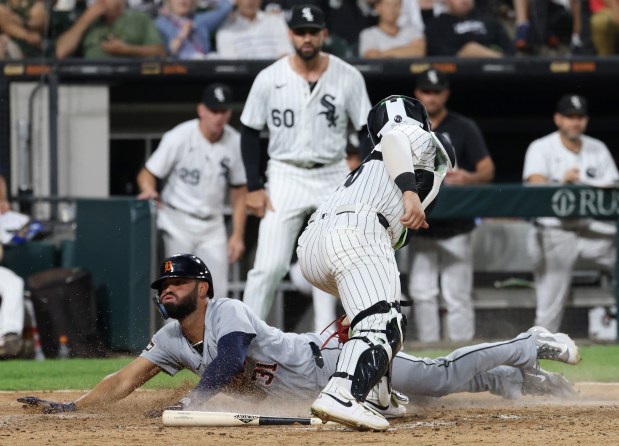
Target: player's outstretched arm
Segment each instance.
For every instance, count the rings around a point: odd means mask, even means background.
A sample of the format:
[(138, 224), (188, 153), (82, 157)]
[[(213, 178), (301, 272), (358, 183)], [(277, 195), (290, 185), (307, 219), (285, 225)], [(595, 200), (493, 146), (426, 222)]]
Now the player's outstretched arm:
[(21, 402), (28, 406), (39, 408), (45, 413), (51, 413), (70, 412), (82, 408), (90, 406), (98, 406), (117, 401), (125, 397), (156, 375), (162, 370), (153, 363), (141, 357), (139, 357), (120, 370), (104, 378), (91, 390), (81, 397), (72, 402), (55, 402), (41, 399), (37, 397), (26, 397), (18, 398), (17, 401)]

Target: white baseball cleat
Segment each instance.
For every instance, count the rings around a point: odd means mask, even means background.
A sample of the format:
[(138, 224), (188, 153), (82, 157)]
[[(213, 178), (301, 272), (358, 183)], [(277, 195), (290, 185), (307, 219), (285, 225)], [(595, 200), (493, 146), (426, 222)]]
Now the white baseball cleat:
[(536, 326), (529, 329), (527, 332), (531, 333), (537, 347), (537, 358), (542, 359), (555, 360), (570, 364), (577, 364), (581, 359), (579, 354), (579, 350), (575, 343), (567, 334), (561, 333), (552, 333), (544, 327)]
[(392, 389), (389, 405), (381, 405), (379, 401), (368, 398), (365, 403), (371, 408), (383, 416), (388, 419), (393, 418), (398, 418), (406, 416), (407, 412), (405, 405), (409, 403), (408, 397), (400, 392)]
[(356, 430), (365, 431), (385, 431), (390, 427), (389, 422), (380, 414), (375, 411), (369, 406), (363, 403), (357, 402), (353, 396), (345, 389), (339, 388), (334, 392), (321, 392), (318, 397), (311, 406), (311, 413), (324, 421), (333, 421), (339, 423)]

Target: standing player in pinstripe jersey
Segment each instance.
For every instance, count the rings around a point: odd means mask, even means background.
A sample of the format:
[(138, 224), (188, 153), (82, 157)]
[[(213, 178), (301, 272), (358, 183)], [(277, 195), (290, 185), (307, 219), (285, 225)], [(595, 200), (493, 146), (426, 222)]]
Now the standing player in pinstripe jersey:
[[(244, 208), (246, 189), (246, 179), (240, 151), (240, 135), (228, 123), (232, 113), (232, 89), (224, 84), (214, 83), (205, 87), (200, 104), (196, 107), (198, 118), (182, 123), (165, 133), (158, 147), (139, 173), (137, 179), (140, 190), (139, 199), (152, 199), (158, 202), (157, 228), (161, 231), (166, 256), (184, 252), (193, 252), (208, 261), (212, 271), (214, 282), (221, 296), (227, 296), (229, 263), (236, 262), (245, 250), (244, 239), (246, 216)], [(224, 217), (224, 202), (228, 189), (232, 211), (232, 232), (228, 238)], [(166, 180), (160, 196), (157, 190), (157, 179)]]
[[(306, 217), (320, 205), (349, 172), (346, 160), (347, 131), (348, 121), (366, 138), (364, 128), (366, 116), (371, 107), (362, 75), (355, 68), (334, 56), (323, 53), (321, 49), (327, 35), (323, 12), (314, 5), (294, 6), (289, 24), (289, 35), (296, 52), (279, 60), (259, 73), (252, 86), (242, 114), (241, 146), (248, 179), (247, 211), (261, 218), (255, 263), (248, 275), (243, 301), (263, 320), (268, 316), (277, 287), (288, 270), (296, 240)], [(314, 293), (314, 310), (326, 312), (315, 319), (316, 329), (323, 328), (335, 319), (335, 299), (322, 293), (318, 296)], [(268, 184), (263, 184), (260, 163), (259, 131), (266, 125), (269, 131), (268, 162)]]
[(390, 96), (375, 106), (368, 115), (368, 130), (375, 148), (360, 166), (348, 175), (344, 182), (312, 216), (299, 240), (297, 252), (302, 272), (311, 284), (340, 298), (351, 324), (352, 336), (344, 345), (332, 378), (312, 405), (312, 412), (324, 420), (332, 420), (360, 430), (386, 430), (390, 425), (385, 418), (365, 403), (371, 390), (381, 404), (388, 405), (391, 398), (390, 371), (393, 359), (401, 347), (405, 328), (399, 305), (401, 290), (394, 250), (406, 244), (408, 229), (427, 228), (426, 215), (437, 194), (446, 172), (456, 162), (453, 147), (443, 138), (432, 133), (426, 110), (418, 100), (402, 96)]

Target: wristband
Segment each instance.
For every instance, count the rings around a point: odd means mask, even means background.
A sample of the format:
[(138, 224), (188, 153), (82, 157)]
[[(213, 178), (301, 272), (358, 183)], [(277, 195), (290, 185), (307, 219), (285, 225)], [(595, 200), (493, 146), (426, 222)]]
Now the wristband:
[(395, 183), (402, 192), (411, 191), (417, 193), (418, 191), (415, 178), (415, 174), (411, 172), (404, 172), (396, 177), (394, 181)]

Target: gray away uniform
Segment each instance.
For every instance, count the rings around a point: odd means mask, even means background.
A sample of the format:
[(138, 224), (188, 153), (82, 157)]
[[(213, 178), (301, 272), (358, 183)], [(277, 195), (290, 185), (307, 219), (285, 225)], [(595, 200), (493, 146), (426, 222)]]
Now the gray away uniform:
[[(205, 317), (204, 347), (202, 356), (195, 350), (181, 332), (180, 324), (176, 321), (166, 325), (157, 332), (141, 355), (172, 375), (183, 369), (188, 369), (200, 376), (216, 356), (218, 340), (229, 333), (238, 331), (256, 335), (248, 350), (241, 390), (243, 393), (309, 400), (315, 398), (335, 371), (336, 363), (341, 347), (336, 338), (332, 338), (318, 356), (310, 344), (320, 347), (331, 333), (285, 333), (268, 325), (260, 319), (241, 301), (225, 298), (216, 298), (209, 302)], [(523, 380), (521, 369), (536, 367), (536, 344), (529, 333), (524, 333), (509, 341), (481, 344), (459, 349), (444, 358), (429, 359), (398, 353), (393, 363), (393, 387), (411, 396), (441, 396), (456, 392), (478, 392), (487, 391), (508, 398), (518, 397)]]

